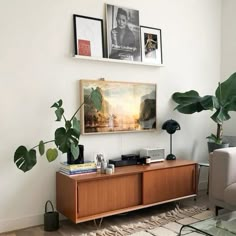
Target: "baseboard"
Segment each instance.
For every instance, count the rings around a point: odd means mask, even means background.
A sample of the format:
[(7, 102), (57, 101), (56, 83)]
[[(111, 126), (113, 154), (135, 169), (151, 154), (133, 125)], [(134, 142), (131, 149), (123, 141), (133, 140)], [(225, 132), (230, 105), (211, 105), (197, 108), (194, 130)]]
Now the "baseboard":
[(39, 214), (41, 215), (30, 216), (21, 218), (9, 219), (4, 220), (0, 220), (0, 233), (13, 231), (34, 226), (41, 225), (43, 224), (43, 214)]
[[(12, 219), (0, 220), (0, 234), (2, 233), (14, 231), (31, 227), (39, 226), (44, 224), (44, 214), (41, 214), (32, 216), (25, 217)], [(60, 214), (59, 215), (59, 220), (65, 220), (66, 218), (66, 217)]]

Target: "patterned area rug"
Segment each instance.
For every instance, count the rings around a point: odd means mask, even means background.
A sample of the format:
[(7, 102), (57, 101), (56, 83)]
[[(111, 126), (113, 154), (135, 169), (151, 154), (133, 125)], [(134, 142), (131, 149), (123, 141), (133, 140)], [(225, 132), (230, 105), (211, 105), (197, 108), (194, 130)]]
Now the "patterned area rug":
[[(134, 236), (177, 236), (182, 226), (183, 225), (192, 223), (209, 218), (213, 216), (212, 212), (207, 210), (204, 206), (184, 206), (179, 207), (173, 203), (165, 204), (131, 212), (124, 214), (116, 215), (104, 218), (102, 224), (99, 226), (99, 220), (96, 221), (97, 225), (92, 221), (76, 224), (68, 220), (61, 221), (59, 230), (52, 232), (45, 232), (43, 225), (7, 233), (0, 235), (9, 236), (60, 236), (125, 236), (129, 235)], [(203, 236), (197, 233), (185, 230), (183, 235), (190, 236)]]
[[(140, 220), (132, 220), (132, 222), (126, 224), (116, 225), (112, 225), (106, 228), (98, 229), (94, 231), (89, 233), (79, 234), (74, 234), (74, 236), (78, 235), (89, 236), (124, 236), (128, 235), (137, 236), (153, 236), (151, 235), (160, 236), (173, 236), (177, 235), (182, 225), (187, 224), (193, 223), (212, 217), (213, 215), (212, 211), (206, 210), (206, 207), (201, 207), (193, 206), (195, 207), (181, 209), (177, 204), (175, 209), (167, 212), (151, 216), (145, 219)], [(185, 235), (201, 235), (190, 231), (185, 233)]]

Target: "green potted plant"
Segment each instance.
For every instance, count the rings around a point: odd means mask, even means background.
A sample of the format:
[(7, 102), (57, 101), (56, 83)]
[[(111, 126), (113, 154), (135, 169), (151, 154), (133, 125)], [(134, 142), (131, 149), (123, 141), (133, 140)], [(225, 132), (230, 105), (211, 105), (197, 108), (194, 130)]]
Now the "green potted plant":
[(211, 118), (217, 125), (216, 134), (212, 134), (207, 137), (209, 145), (213, 145), (213, 148), (209, 147), (209, 152), (213, 151), (213, 149), (219, 148), (218, 146), (223, 144), (222, 138), (223, 132), (223, 122), (228, 120), (231, 118), (229, 114), (230, 111), (236, 111), (236, 73), (233, 73), (228, 79), (221, 83), (219, 83), (214, 95), (206, 95), (201, 97), (197, 91), (193, 90), (188, 91), (183, 93), (179, 92), (175, 92), (172, 96), (172, 98), (178, 105), (174, 108), (182, 113), (187, 114), (192, 114), (196, 112), (200, 112), (204, 110), (212, 110), (213, 114)]
[[(76, 160), (80, 153), (79, 143), (80, 133), (80, 121), (76, 117), (77, 114), (85, 103), (85, 102), (90, 103), (98, 110), (100, 110), (102, 105), (102, 95), (100, 89), (97, 87), (96, 89), (92, 89), (91, 93), (86, 97), (84, 98), (84, 102), (80, 105), (70, 119), (67, 119), (64, 114), (63, 101), (59, 100), (50, 107), (55, 108), (56, 121), (64, 121), (64, 125), (56, 129), (53, 140), (47, 141), (40, 141), (37, 145), (33, 147), (28, 149), (22, 145), (17, 148), (14, 155), (14, 161), (17, 167), (21, 170), (25, 172), (29, 171), (34, 167), (37, 162), (37, 158), (36, 155), (38, 151), (41, 156), (46, 153), (46, 157), (49, 162), (53, 161), (57, 158), (59, 149), (63, 153), (67, 153), (68, 157)], [(48, 148), (45, 152), (45, 144), (49, 143), (54, 143), (56, 148)]]

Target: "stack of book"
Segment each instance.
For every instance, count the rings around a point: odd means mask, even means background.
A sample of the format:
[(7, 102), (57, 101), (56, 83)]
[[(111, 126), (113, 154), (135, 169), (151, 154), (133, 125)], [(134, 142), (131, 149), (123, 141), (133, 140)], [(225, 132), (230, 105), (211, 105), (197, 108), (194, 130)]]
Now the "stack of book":
[(75, 175), (79, 174), (92, 173), (97, 172), (97, 167), (95, 162), (88, 162), (81, 164), (72, 164), (72, 165), (65, 163), (67, 162), (62, 162), (60, 168), (60, 172), (65, 174), (68, 175)]

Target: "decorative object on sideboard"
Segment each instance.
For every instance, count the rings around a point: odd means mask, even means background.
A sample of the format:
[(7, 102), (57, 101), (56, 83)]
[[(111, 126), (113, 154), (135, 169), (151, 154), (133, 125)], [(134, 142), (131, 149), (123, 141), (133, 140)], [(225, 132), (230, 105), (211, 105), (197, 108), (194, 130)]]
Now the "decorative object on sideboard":
[(140, 44), (140, 36), (139, 15), (139, 11), (122, 7), (114, 6), (115, 5), (106, 4), (106, 9), (107, 35), (107, 39), (108, 57), (114, 59), (134, 61), (141, 61)]
[[(217, 125), (217, 130), (216, 134), (212, 134), (207, 137), (209, 144), (214, 146), (214, 149), (219, 148), (223, 146), (228, 146), (228, 144), (224, 145), (222, 137), (223, 133), (223, 122), (228, 120), (231, 118), (229, 114), (230, 111), (236, 111), (236, 73), (233, 73), (228, 79), (221, 83), (219, 82), (218, 86), (215, 92), (215, 96), (213, 95), (208, 95), (201, 97), (197, 91), (193, 90), (188, 91), (183, 93), (176, 92), (172, 95), (172, 99), (178, 104), (175, 108), (177, 110), (181, 113), (188, 114), (192, 114), (196, 112), (200, 112), (204, 110), (212, 110), (213, 114), (211, 118)], [(214, 150), (208, 146), (210, 153)]]
[(25, 172), (29, 171), (34, 167), (37, 162), (36, 151), (37, 149), (41, 157), (45, 152), (45, 144), (54, 143), (56, 147), (54, 148), (48, 148), (46, 152), (46, 157), (49, 162), (53, 161), (57, 158), (58, 154), (58, 149), (63, 153), (71, 152), (73, 157), (70, 162), (76, 161), (78, 158), (80, 150), (78, 145), (80, 136), (80, 121), (76, 117), (77, 114), (84, 105), (85, 103), (90, 104), (90, 107), (99, 111), (102, 106), (102, 95), (100, 92), (100, 88), (96, 87), (97, 88), (91, 87), (90, 93), (85, 96), (83, 101), (75, 112), (70, 119), (66, 118), (64, 113), (63, 102), (61, 99), (57, 102), (52, 105), (51, 107), (56, 109), (55, 112), (57, 118), (56, 121), (64, 120), (64, 126), (57, 128), (54, 135), (54, 139), (49, 141), (40, 141), (39, 144), (29, 149), (22, 145), (17, 148), (14, 155), (14, 161), (17, 167), (21, 170)]
[(170, 134), (170, 154), (167, 155), (166, 160), (175, 160), (176, 158), (176, 157), (172, 152), (172, 134), (173, 134), (177, 131), (175, 130), (180, 130), (180, 126), (178, 122), (174, 120), (170, 119), (170, 120), (165, 121), (162, 126), (162, 129), (167, 131), (168, 134)]
[(161, 64), (163, 63), (162, 50), (162, 40), (161, 29), (154, 28), (145, 26), (140, 26), (141, 34), (141, 49), (142, 61), (148, 63)]
[(106, 160), (103, 160), (101, 163), (101, 173), (104, 174), (106, 173), (106, 169), (108, 164)]
[(101, 172), (101, 165), (104, 160), (105, 162), (105, 158), (103, 153), (99, 153), (95, 155), (95, 160), (94, 160), (96, 164), (97, 168), (97, 171), (100, 172)]
[(112, 173), (116, 172), (115, 171), (115, 165), (113, 164), (108, 164), (107, 167), (112, 169)]
[(78, 15), (73, 14), (74, 30), (74, 37), (75, 51), (75, 55), (90, 56), (90, 57), (99, 58), (103, 58), (104, 56), (104, 49), (103, 28), (103, 20), (101, 19), (90, 17)]
[(144, 83), (116, 82), (96, 80), (81, 80), (80, 93), (82, 102), (90, 92), (93, 87), (99, 87), (103, 98), (102, 107), (98, 113), (86, 100), (85, 105), (81, 110), (81, 134), (95, 134), (121, 132), (129, 132), (152, 131), (156, 130), (156, 84)]

